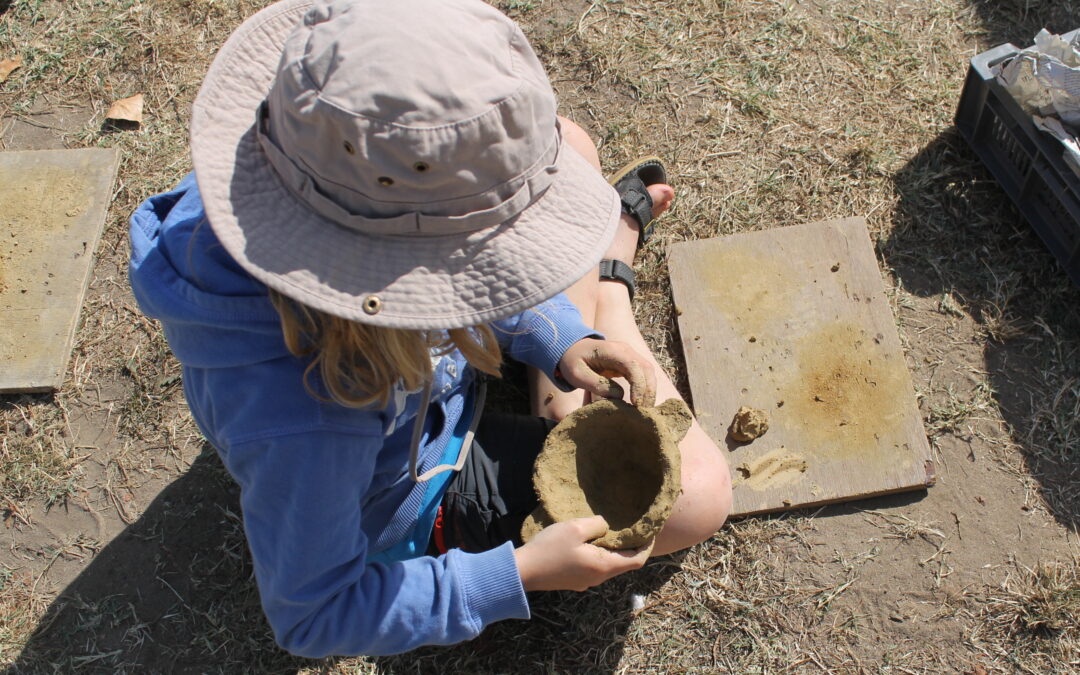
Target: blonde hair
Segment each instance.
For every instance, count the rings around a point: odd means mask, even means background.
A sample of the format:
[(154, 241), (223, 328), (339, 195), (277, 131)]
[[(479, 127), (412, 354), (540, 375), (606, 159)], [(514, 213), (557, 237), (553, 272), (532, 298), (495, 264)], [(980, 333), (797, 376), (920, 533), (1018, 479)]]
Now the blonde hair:
[(320, 312), (271, 290), (270, 298), (279, 315), (287, 349), (297, 357), (313, 357), (304, 372), (304, 386), (311, 395), (326, 400), (311, 387), (310, 375), (317, 370), (332, 400), (348, 407), (387, 406), (394, 388), (399, 382), (408, 392), (420, 388), (432, 375), (431, 357), (459, 350), (471, 366), (484, 373), (498, 377), (502, 354), (491, 327), (487, 325), (446, 330), (412, 330), (375, 327)]

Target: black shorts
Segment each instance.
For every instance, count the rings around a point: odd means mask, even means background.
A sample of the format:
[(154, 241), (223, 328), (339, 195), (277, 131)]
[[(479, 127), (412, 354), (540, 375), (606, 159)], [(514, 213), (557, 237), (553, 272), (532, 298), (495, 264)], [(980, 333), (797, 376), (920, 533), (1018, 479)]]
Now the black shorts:
[(556, 423), (552, 420), (526, 415), (492, 412), (485, 412), (478, 425), (470, 452), (461, 470), (451, 479), (441, 505), (441, 516), (429, 552), (438, 553), (447, 548), (458, 548), (471, 552), (489, 550), (509, 540), (520, 546), (520, 530), (526, 516), (539, 504), (532, 483), (533, 466), (547, 436)]

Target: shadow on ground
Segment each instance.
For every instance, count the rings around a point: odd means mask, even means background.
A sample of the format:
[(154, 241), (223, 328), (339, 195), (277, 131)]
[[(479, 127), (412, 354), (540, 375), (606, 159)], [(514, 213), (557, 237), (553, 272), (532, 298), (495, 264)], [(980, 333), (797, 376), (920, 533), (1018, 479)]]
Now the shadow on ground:
[(1080, 449), (1075, 415), (1080, 376), (1080, 290), (1071, 284), (1068, 277), (954, 128), (939, 135), (896, 175), (896, 188), (900, 197), (892, 236), (880, 244), (880, 253), (907, 292), (937, 301), (946, 313), (968, 314), (988, 337), (983, 355), (990, 392), (1005, 419), (1012, 442), (1020, 448), (1048, 506), (1057, 520), (1074, 531), (1080, 526), (1080, 498), (1076, 478)]
[(1080, 3), (1075, 0), (977, 0), (970, 3), (986, 29), (987, 40), (990, 46), (1006, 43), (1011, 43), (1022, 47), (1030, 44), (1036, 33), (1043, 27), (1058, 35), (1080, 27)]
[[(276, 646), (261, 610), (241, 526), (238, 488), (208, 445), (186, 473), (165, 488), (138, 519), (105, 547), (49, 607), (18, 659), (7, 672), (13, 674), (56, 672), (239, 672), (294, 673), (301, 669), (333, 665), (331, 660), (320, 662), (289, 656)], [(474, 640), (449, 648), (429, 648), (398, 656), (370, 660), (377, 670), (388, 672), (610, 672), (616, 669), (630, 622), (630, 593), (647, 594), (665, 582), (678, 567), (678, 558), (666, 557), (590, 592), (534, 594), (530, 599), (534, 620), (500, 622)]]
[(206, 447), (187, 472), (164, 489), (149, 505), (141, 517), (108, 544), (48, 608), (10, 673), (63, 672), (219, 672), (234, 667), (261, 672), (284, 672), (296, 670), (274, 647), (261, 614), (239, 521), (238, 490), (211, 448)]
[(653, 559), (643, 570), (621, 576), (585, 593), (560, 592), (530, 594), (532, 620), (526, 623), (513, 621), (496, 624), (474, 640), (448, 648), (426, 648), (395, 657), (374, 659), (381, 672), (389, 673), (417, 672), (494, 673), (562, 673), (571, 672), (612, 673), (617, 669), (622, 658), (627, 633), (634, 619), (630, 603), (632, 594), (647, 595), (660, 587), (679, 569), (682, 554)]

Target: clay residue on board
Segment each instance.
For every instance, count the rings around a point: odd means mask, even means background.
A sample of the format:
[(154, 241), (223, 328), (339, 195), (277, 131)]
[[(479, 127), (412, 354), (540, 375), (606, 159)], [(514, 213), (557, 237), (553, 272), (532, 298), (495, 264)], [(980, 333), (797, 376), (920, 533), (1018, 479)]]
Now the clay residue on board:
[(742, 405), (736, 413), (729, 428), (729, 433), (734, 440), (742, 443), (753, 441), (767, 432), (768, 428), (768, 417), (765, 411)]
[(901, 427), (906, 399), (910, 388), (905, 364), (899, 354), (889, 354), (880, 346), (881, 339), (852, 322), (836, 321), (798, 340), (795, 345), (796, 377), (785, 386), (781, 394), (786, 403), (789, 423), (801, 427), (799, 438), (813, 447), (816, 454), (844, 458), (883, 447), (890, 447)]
[[(48, 251), (57, 238), (57, 233), (65, 230), (87, 207), (81, 202), (88, 197), (86, 176), (70, 169), (48, 166), (39, 166), (16, 171), (9, 167), (0, 167), (0, 203), (4, 204), (0, 212), (0, 269), (4, 270), (0, 286), (0, 292), (15, 295), (33, 294), (35, 284), (40, 285), (44, 274), (40, 266), (28, 268), (18, 263), (31, 257), (47, 266), (53, 264), (66, 269), (67, 261), (49, 260)], [(10, 309), (13, 299), (6, 298), (3, 307)], [(30, 277), (30, 271), (39, 276)]]
[(655, 537), (668, 517), (681, 490), (681, 459), (677, 444), (685, 434), (692, 418), (684, 402), (672, 399), (655, 408), (637, 408), (621, 401), (606, 400), (587, 405), (568, 416), (549, 434), (535, 467), (533, 481), (542, 506), (523, 525), (522, 536), (526, 541), (546, 524), (597, 514), (604, 516), (609, 526), (608, 532), (592, 543), (614, 549), (635, 548), (646, 544)]
[(86, 176), (72, 169), (50, 166), (36, 166), (18, 170), (4, 165), (0, 170), (0, 195), (3, 199), (4, 208), (0, 215), (5, 241), (0, 246), (10, 251), (15, 244), (32, 246), (47, 242), (49, 235), (65, 228), (86, 209), (85, 199), (88, 195)]
[(751, 461), (739, 465), (735, 468), (738, 474), (735, 486), (743, 485), (757, 491), (766, 490), (793, 483), (802, 479), (808, 467), (807, 463), (802, 455), (782, 447), (771, 451)]
[(710, 266), (702, 271), (701, 282), (703, 286), (701, 297), (708, 298), (715, 309), (725, 315), (730, 323), (748, 336), (757, 336), (761, 334), (776, 334), (775, 330), (765, 330), (770, 324), (790, 315), (793, 301), (799, 286), (797, 279), (791, 276), (788, 268), (773, 257), (763, 257), (746, 250), (746, 247), (734, 247), (716, 253)]
[(9, 166), (0, 166), (0, 306), (0, 311), (9, 325), (18, 318), (19, 332), (0, 331), (0, 359), (33, 360), (36, 351), (49, 348), (53, 338), (39, 330), (45, 324), (39, 320), (41, 314), (56, 303), (50, 299), (56, 274), (71, 274), (71, 259), (58, 259), (54, 251), (63, 246), (63, 233), (87, 207), (83, 202), (89, 195), (87, 176), (71, 169), (49, 166), (36, 166), (17, 170)]

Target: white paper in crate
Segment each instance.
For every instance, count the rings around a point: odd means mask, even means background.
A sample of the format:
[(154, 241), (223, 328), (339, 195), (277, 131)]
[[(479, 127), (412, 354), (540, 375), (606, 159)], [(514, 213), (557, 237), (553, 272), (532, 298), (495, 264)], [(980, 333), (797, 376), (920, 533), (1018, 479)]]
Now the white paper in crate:
[(1036, 35), (1033, 46), (1022, 51), (1015, 57), (999, 66), (997, 76), (1000, 83), (1025, 111), (1032, 115), (1036, 127), (1052, 135), (1064, 145), (1063, 157), (1074, 172), (1080, 175), (1080, 148), (1074, 130), (1080, 128), (1080, 31), (1070, 42), (1043, 29)]
[(1005, 63), (998, 76), (1001, 83), (1014, 99), (1029, 113), (1045, 116), (1055, 115), (1062, 121), (1072, 126), (1080, 126), (1080, 53), (1075, 42), (1071, 44), (1043, 29), (1035, 38), (1034, 46), (1020, 52), (1017, 56)]

